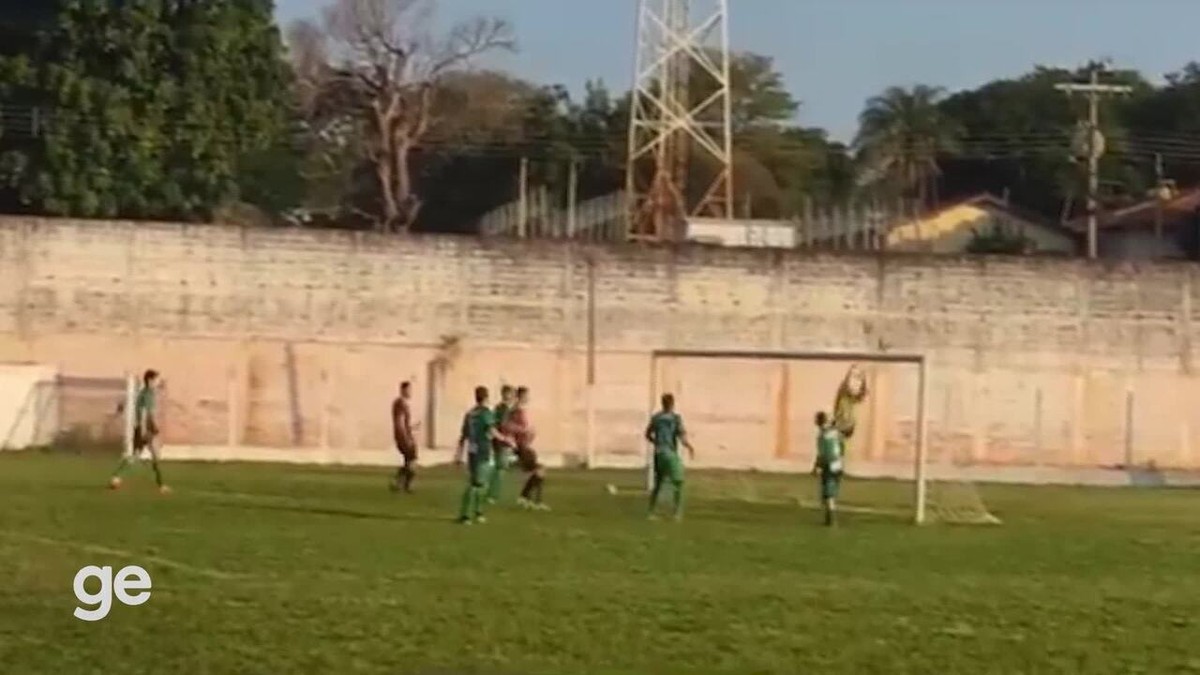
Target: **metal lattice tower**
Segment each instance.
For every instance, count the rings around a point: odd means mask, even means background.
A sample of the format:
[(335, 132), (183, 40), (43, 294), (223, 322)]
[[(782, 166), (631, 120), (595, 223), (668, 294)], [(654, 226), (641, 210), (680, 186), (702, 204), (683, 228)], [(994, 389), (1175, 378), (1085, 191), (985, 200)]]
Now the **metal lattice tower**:
[[(733, 189), (728, 0), (638, 0), (638, 32), (625, 187), (631, 200), (628, 232), (630, 240), (671, 241), (683, 237), (687, 214), (733, 218)], [(703, 166), (704, 185), (693, 184), (688, 175)]]

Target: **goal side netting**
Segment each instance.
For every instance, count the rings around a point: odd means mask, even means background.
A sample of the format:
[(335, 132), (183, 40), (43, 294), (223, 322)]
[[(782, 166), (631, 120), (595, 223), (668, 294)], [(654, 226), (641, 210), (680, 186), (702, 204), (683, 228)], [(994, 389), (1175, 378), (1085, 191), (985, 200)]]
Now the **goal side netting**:
[[(935, 380), (932, 365), (924, 354), (662, 350), (651, 354), (649, 406), (657, 411), (662, 393), (674, 393), (697, 454), (688, 489), (696, 497), (756, 503), (788, 503), (816, 509), (821, 505), (814, 480), (801, 476), (813, 467), (816, 432), (814, 417), (819, 410), (833, 416), (835, 400), (853, 365), (855, 386), (865, 386), (866, 395), (853, 406), (854, 428), (846, 444), (847, 478), (841, 500), (841, 510), (909, 519), (917, 523), (932, 522), (983, 524), (1000, 522), (989, 510), (977, 485), (957, 478), (952, 466), (955, 438), (930, 429), (928, 400)], [(646, 484), (652, 483), (653, 449), (646, 447)]]

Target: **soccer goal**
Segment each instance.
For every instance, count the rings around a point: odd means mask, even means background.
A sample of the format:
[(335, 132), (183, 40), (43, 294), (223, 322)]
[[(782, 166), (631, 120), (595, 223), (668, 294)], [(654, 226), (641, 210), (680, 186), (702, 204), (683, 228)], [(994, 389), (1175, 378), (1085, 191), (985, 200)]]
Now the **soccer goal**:
[[(833, 414), (834, 402), (853, 365), (861, 375), (865, 395), (856, 406), (857, 423), (846, 448), (848, 476), (873, 480), (849, 489), (845, 496), (845, 509), (909, 517), (917, 524), (933, 521), (964, 523), (998, 523), (987, 509), (976, 486), (958, 481), (929, 480), (930, 437), (928, 416), (932, 364), (925, 354), (856, 352), (656, 350), (650, 355), (650, 411), (657, 410), (662, 393), (674, 393), (697, 452), (697, 467), (714, 470), (688, 481), (704, 493), (752, 501), (786, 501), (808, 505), (809, 485), (794, 475), (812, 467), (815, 434), (814, 419), (817, 410)], [(646, 484), (653, 484), (653, 450), (646, 448)]]

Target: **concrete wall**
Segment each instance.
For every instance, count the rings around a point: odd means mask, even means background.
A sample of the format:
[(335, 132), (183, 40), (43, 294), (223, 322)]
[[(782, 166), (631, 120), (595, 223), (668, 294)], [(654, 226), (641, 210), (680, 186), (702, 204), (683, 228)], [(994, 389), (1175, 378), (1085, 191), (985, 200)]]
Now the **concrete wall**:
[(1159, 260), (1168, 259), (1185, 260), (1189, 257), (1182, 243), (1183, 238), (1177, 229), (1167, 229), (1160, 237), (1151, 230), (1132, 229), (1118, 230), (1101, 230), (1098, 242), (1100, 255), (1107, 259), (1118, 260)]
[[(415, 379), (430, 446), (452, 445), (473, 385), (512, 382), (533, 386), (539, 446), (547, 453), (582, 452), (587, 443), (586, 328), (589, 259), (595, 262), (596, 333), (595, 446), (607, 460), (635, 459), (650, 397), (652, 348), (927, 351), (934, 359), (929, 416), (934, 460), (997, 465), (1101, 466), (1152, 461), (1163, 467), (1200, 467), (1200, 424), (1194, 421), (1200, 383), (1193, 373), (1197, 324), (1195, 267), (1183, 264), (1096, 266), (1059, 260), (809, 255), (797, 252), (693, 247), (679, 250), (428, 237), (386, 239), (364, 234), (16, 219), (0, 220), (0, 360), (47, 363), (73, 376), (113, 376), (154, 365), (166, 375), (165, 430), (168, 442), (189, 445), (323, 449), (321, 457), (391, 457), (387, 410), (398, 379)], [(677, 392), (705, 463), (733, 466), (802, 466), (810, 457), (812, 411), (825, 407), (845, 366), (828, 363), (736, 362), (674, 359), (655, 364), (657, 382)], [(852, 451), (856, 459), (906, 463), (911, 457), (916, 388), (912, 368), (889, 366), (872, 369), (873, 392)]]

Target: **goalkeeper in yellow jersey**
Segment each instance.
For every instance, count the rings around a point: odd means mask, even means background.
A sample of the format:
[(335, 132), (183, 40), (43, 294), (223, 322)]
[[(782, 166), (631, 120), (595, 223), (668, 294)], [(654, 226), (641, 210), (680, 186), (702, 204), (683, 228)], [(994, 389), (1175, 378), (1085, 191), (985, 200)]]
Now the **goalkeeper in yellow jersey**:
[(833, 426), (842, 435), (843, 445), (847, 444), (854, 434), (856, 425), (856, 407), (868, 397), (868, 390), (865, 375), (856, 363), (850, 367), (845, 377), (838, 388), (833, 409)]

